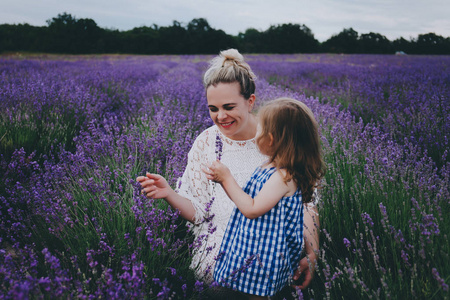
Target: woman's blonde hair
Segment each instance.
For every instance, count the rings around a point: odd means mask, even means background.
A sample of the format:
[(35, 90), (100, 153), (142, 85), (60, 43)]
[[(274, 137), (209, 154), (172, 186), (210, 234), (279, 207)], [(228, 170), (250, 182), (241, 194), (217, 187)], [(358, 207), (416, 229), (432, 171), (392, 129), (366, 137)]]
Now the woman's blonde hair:
[(300, 189), (302, 193), (302, 199), (304, 203), (311, 202), (314, 190), (325, 173), (325, 165), (322, 159), (320, 140), (318, 130), (318, 125), (311, 110), (302, 102), (289, 98), (279, 98), (268, 103), (262, 107), (258, 114), (261, 126), (261, 133), (258, 137), (258, 143), (263, 139), (273, 136), (273, 144), (271, 148), (270, 160), (277, 168), (284, 169), (286, 173), (285, 181), (293, 180)]
[(231, 83), (238, 82), (240, 85), (240, 93), (245, 99), (249, 99), (251, 95), (255, 93), (255, 83), (256, 77), (249, 66), (245, 61), (243, 56), (235, 49), (229, 49), (224, 51), (221, 51), (219, 55), (210, 61), (210, 65), (204, 76), (204, 85), (206, 89), (211, 85), (215, 86), (219, 83)]

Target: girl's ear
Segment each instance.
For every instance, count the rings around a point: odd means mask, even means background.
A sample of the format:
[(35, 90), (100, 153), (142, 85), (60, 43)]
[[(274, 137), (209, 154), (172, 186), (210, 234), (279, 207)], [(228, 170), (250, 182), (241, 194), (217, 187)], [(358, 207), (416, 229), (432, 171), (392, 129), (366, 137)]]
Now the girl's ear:
[(269, 143), (268, 142), (269, 147), (272, 147), (274, 143), (274, 138), (272, 134), (273, 133), (268, 133)]

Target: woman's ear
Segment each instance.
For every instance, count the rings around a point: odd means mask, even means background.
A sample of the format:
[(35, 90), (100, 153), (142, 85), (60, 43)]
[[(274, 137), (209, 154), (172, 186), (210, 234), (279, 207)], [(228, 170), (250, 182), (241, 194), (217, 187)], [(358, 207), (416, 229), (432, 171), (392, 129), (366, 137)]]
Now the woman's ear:
[(256, 99), (256, 96), (253, 94), (252, 93), (247, 101), (248, 101), (249, 112), (251, 112), (255, 103)]

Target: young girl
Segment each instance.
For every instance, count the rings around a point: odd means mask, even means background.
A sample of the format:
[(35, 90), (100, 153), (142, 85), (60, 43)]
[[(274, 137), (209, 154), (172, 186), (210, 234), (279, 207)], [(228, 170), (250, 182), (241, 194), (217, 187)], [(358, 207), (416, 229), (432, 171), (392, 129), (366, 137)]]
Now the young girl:
[(204, 171), (208, 179), (219, 182), (236, 206), (231, 216), (221, 245), (214, 272), (214, 278), (221, 286), (240, 291), (255, 299), (274, 295), (287, 285), (299, 264), (303, 241), (303, 204), (311, 202), (314, 190), (324, 173), (324, 164), (322, 160), (317, 123), (311, 111), (304, 103), (288, 98), (280, 98), (265, 105), (258, 114), (258, 121), (256, 141), (260, 151), (269, 157), (268, 162), (257, 168), (243, 189), (235, 181), (228, 168), (219, 161), (215, 161)]

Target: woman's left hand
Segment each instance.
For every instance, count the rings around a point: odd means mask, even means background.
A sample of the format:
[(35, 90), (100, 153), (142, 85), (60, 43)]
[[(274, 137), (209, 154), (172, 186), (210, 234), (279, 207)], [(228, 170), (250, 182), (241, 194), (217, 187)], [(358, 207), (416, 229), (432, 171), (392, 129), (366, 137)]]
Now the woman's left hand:
[(305, 289), (311, 282), (313, 276), (313, 272), (314, 268), (310, 263), (313, 264), (313, 262), (309, 262), (307, 257), (305, 257), (300, 261), (299, 266), (295, 272), (293, 278), (294, 282), (293, 287), (301, 289)]

